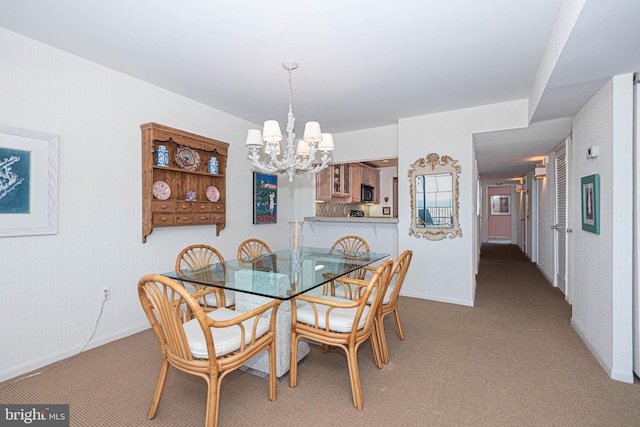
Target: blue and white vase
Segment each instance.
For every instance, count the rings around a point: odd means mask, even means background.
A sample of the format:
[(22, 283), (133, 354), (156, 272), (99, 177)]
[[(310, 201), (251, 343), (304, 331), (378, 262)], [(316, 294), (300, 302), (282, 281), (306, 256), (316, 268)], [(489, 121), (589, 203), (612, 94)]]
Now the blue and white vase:
[(158, 166), (162, 166), (167, 167), (168, 165), (169, 154), (167, 148), (163, 145), (159, 145), (155, 153), (155, 158), (157, 167)]
[(218, 161), (216, 157), (212, 156), (209, 161), (208, 164), (208, 172), (211, 174), (218, 174), (219, 168), (219, 166)]

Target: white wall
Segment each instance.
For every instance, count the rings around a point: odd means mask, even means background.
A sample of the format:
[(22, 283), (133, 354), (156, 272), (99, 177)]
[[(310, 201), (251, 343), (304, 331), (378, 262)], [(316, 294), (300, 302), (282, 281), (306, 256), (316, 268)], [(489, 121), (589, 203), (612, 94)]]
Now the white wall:
[[(633, 206), (629, 192), (633, 175), (633, 99), (632, 74), (614, 77), (590, 100), (574, 118), (573, 139), (572, 178), (578, 187), (582, 177), (594, 174), (600, 175), (600, 235), (581, 230), (581, 191), (573, 192), (572, 205), (576, 207), (573, 212), (572, 277), (572, 324), (603, 367), (613, 379), (633, 383), (632, 362), (632, 276), (633, 254), (632, 237), (633, 221), (631, 213)], [(594, 159), (586, 159), (586, 148), (593, 145), (600, 146), (600, 156)]]
[[(176, 255), (185, 246), (200, 242), (216, 246), (226, 258), (234, 258), (239, 242), (250, 236), (265, 238), (274, 248), (287, 247), (287, 221), (305, 214), (294, 212), (294, 198), (313, 200), (312, 178), (292, 186), (284, 179), (279, 180), (279, 223), (274, 225), (252, 225), (252, 176), (244, 145), (247, 129), (254, 125), (196, 102), (0, 28), (1, 61), (0, 68), (0, 121), (5, 125), (51, 133), (59, 135), (58, 232), (55, 236), (1, 237), (3, 295), (0, 299), (0, 381), (77, 353), (90, 337), (100, 310), (99, 290), (103, 285), (111, 286), (112, 298), (106, 304), (94, 339), (89, 348), (149, 327), (136, 292), (137, 281), (144, 273), (172, 271)], [(156, 122), (230, 143), (227, 175), (227, 227), (216, 238), (214, 226), (195, 226), (155, 229), (144, 245), (141, 241), (141, 123)]]
[(476, 182), (475, 157), (473, 142), (473, 133), (524, 127), (527, 123), (527, 100), (514, 101), (403, 119), (399, 121), (398, 154), (399, 170), (432, 153), (451, 156), (461, 166), (459, 195), (459, 222), (464, 237), (435, 241), (409, 236), (410, 216), (409, 180), (399, 179), (399, 250), (410, 249), (414, 251), (413, 260), (403, 287), (403, 293), (410, 296), (472, 306), (475, 293), (475, 263), (474, 240), (478, 231), (475, 207)]
[(390, 125), (386, 126), (334, 134), (335, 151), (333, 153), (333, 161), (338, 163), (380, 159), (397, 157), (398, 153), (398, 125)]

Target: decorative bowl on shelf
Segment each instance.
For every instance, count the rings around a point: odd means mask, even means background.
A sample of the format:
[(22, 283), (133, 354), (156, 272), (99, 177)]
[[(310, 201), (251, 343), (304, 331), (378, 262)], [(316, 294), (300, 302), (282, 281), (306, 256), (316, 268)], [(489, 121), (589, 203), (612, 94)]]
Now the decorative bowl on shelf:
[(175, 160), (179, 167), (188, 171), (193, 171), (197, 170), (200, 164), (200, 158), (199, 153), (195, 150), (189, 147), (185, 146), (179, 146), (176, 151), (174, 156)]

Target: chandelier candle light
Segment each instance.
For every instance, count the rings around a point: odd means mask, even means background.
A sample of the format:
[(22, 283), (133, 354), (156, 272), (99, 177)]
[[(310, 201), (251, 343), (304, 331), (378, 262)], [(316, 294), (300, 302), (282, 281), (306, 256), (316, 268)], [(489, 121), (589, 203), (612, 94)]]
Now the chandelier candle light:
[[(268, 120), (264, 122), (263, 130), (253, 129), (248, 131), (246, 145), (249, 150), (248, 158), (256, 170), (266, 173), (282, 174), (287, 173), (289, 177), (289, 181), (293, 181), (294, 174), (301, 175), (306, 172), (311, 173), (316, 173), (325, 168), (331, 159), (330, 153), (334, 148), (333, 138), (331, 134), (321, 132), (319, 123), (312, 121), (306, 123), (303, 139), (297, 141), (296, 147), (294, 128), (295, 118), (292, 111), (292, 71), (299, 67), (295, 61), (284, 61), (281, 66), (288, 72), (289, 80), (289, 108), (286, 129), (287, 135), (285, 152), (281, 156), (280, 141), (283, 139), (279, 124), (276, 120)], [(322, 151), (322, 156), (319, 162), (315, 159), (317, 151)], [(260, 148), (264, 147), (265, 158), (261, 158)]]

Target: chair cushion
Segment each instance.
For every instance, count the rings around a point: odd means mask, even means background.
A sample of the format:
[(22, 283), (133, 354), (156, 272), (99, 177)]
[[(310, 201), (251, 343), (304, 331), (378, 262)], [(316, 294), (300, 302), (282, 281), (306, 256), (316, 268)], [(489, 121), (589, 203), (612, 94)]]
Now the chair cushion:
[[(228, 289), (224, 289), (225, 297), (226, 307), (230, 307), (235, 305), (235, 291)], [(205, 296), (206, 300), (208, 306), (214, 307), (218, 307), (217, 298), (216, 293), (210, 293)]]
[[(385, 305), (389, 303), (393, 289), (393, 288), (389, 286), (386, 291), (383, 300), (382, 304)], [(371, 293), (369, 298), (367, 302), (369, 305), (373, 303), (373, 301), (375, 294), (376, 289), (374, 288)]]
[[(393, 289), (393, 287), (389, 286), (386, 291), (383, 300), (383, 305), (389, 303)], [(345, 286), (338, 282), (335, 288), (335, 294), (340, 296), (345, 294)], [(368, 305), (372, 304), (377, 289), (375, 287), (371, 293), (367, 302)]]
[[(329, 316), (329, 329), (332, 331), (346, 333), (351, 332), (355, 316), (357, 311), (357, 307), (351, 308), (333, 308)], [(315, 322), (315, 314), (311, 304), (301, 300), (296, 300), (297, 316), (297, 321), (303, 323), (314, 326)], [(326, 329), (326, 313), (329, 307), (321, 304), (315, 304), (318, 314), (318, 327), (322, 329)], [(357, 327), (358, 330), (364, 327), (369, 310), (369, 306), (365, 306), (364, 310)], [(338, 297), (328, 296), (322, 296), (323, 299), (340, 302), (354, 302), (351, 300)]]
[[(235, 325), (230, 327), (220, 328), (211, 328), (216, 355), (218, 357), (228, 354), (239, 349), (241, 342), (241, 330), (239, 326)], [(193, 357), (201, 359), (209, 359), (203, 332), (198, 320), (194, 318), (183, 324), (186, 337)], [(228, 320), (234, 318), (244, 313), (238, 311), (225, 308), (219, 308), (206, 314), (213, 320)], [(270, 316), (259, 319), (256, 334), (256, 338), (260, 337), (270, 329)], [(253, 324), (255, 316), (242, 322), (245, 327), (245, 345), (251, 342)]]

